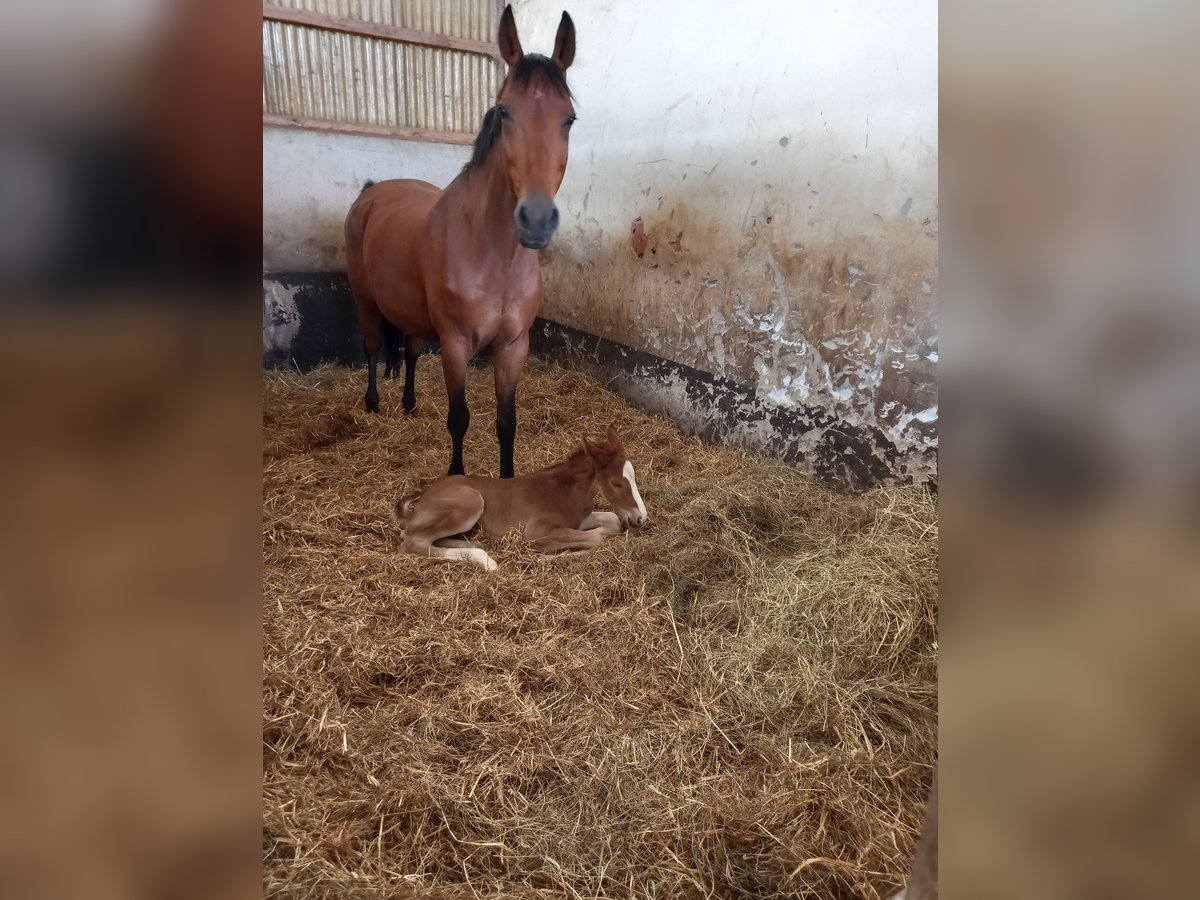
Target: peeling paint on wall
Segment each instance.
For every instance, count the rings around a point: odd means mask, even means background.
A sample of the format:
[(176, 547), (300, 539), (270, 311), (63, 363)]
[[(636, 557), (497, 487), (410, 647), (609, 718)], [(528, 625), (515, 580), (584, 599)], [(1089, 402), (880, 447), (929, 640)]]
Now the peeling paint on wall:
[(922, 481), (936, 476), (937, 391), (936, 232), (932, 219), (915, 227), (883, 229), (876, 235), (817, 247), (780, 242), (763, 220), (752, 220), (744, 236), (720, 260), (721, 237), (688, 240), (693, 229), (677, 227), (682, 216), (668, 208), (663, 219), (643, 217), (645, 252), (640, 259), (615, 242), (589, 240), (582, 254), (579, 241), (568, 241), (546, 254), (547, 318), (743, 385), (779, 407), (817, 407), (838, 421), (855, 427), (876, 429), (894, 444), (905, 462), (904, 478)]
[(355, 365), (363, 362), (362, 337), (357, 321), (356, 309), (347, 277), (344, 273), (308, 273), (300, 272), (263, 275), (263, 361), (265, 366), (287, 366), (303, 370), (323, 362)]
[(531, 331), (532, 351), (568, 366), (585, 370), (642, 409), (669, 417), (686, 431), (705, 439), (762, 453), (808, 469), (829, 485), (856, 492), (886, 481), (926, 484), (936, 488), (936, 475), (924, 470), (919, 461), (899, 447), (877, 427), (869, 424), (855, 425), (837, 419), (819, 407), (794, 403), (782, 405), (744, 385), (541, 319)]
[(286, 286), (278, 281), (264, 279), (263, 344), (265, 353), (287, 353), (300, 330), (301, 318), (296, 306), (295, 295), (299, 286)]

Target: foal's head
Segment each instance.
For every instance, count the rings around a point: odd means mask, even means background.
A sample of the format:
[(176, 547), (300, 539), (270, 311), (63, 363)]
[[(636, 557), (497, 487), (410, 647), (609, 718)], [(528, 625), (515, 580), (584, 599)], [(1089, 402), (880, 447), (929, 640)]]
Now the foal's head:
[[(563, 179), (567, 162), (569, 131), (576, 117), (565, 75), (575, 56), (575, 30), (571, 17), (564, 11), (557, 33), (553, 54), (549, 58), (536, 54), (524, 55), (510, 5), (504, 11), (499, 28), (498, 45), (509, 70), (494, 107), (489, 113), (491, 127), (497, 131), (501, 166), (517, 200), (514, 214), (519, 240), (526, 248), (541, 249), (548, 245), (558, 225), (560, 216), (553, 200)], [(485, 132), (489, 124), (485, 118)]]
[(627, 526), (637, 526), (648, 522), (648, 513), (637, 486), (632, 463), (627, 460), (623, 445), (614, 427), (610, 424), (605, 441), (598, 442), (584, 440), (584, 449), (598, 469), (598, 484), (602, 492), (623, 524)]

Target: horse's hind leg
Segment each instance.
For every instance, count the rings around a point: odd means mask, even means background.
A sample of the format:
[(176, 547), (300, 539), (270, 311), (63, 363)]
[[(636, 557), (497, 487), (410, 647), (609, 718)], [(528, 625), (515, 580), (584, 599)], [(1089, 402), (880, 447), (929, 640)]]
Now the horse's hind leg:
[(415, 389), (415, 381), (416, 365), (424, 347), (424, 341), (420, 338), (406, 335), (405, 344), (405, 380), (403, 398), (403, 405), (405, 412), (411, 414), (416, 406)]
[(366, 410), (372, 413), (379, 412), (379, 398), (376, 379), (376, 368), (382, 343), (382, 326), (383, 318), (377, 306), (372, 303), (359, 301), (359, 315), (364, 337), (364, 351), (367, 360), (368, 374), (368, 385), (364, 400)]
[(384, 378), (391, 379), (399, 375), (400, 369), (400, 357), (401, 335), (400, 330), (384, 317), (381, 323), (381, 331), (385, 361)]

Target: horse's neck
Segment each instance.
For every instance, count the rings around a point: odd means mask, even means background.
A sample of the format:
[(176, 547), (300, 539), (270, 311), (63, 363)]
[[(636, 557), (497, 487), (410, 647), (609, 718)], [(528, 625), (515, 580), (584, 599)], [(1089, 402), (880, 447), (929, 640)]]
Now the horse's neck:
[(545, 472), (550, 478), (548, 488), (562, 498), (564, 505), (577, 506), (581, 509), (590, 508), (598, 491), (597, 468), (587, 457), (576, 454)]
[(466, 214), (451, 217), (450, 227), (467, 231), (482, 247), (511, 256), (519, 246), (514, 216), (517, 200), (500, 167), (498, 150), (493, 151), (483, 165), (464, 174), (447, 189), (447, 193), (455, 192), (455, 200)]

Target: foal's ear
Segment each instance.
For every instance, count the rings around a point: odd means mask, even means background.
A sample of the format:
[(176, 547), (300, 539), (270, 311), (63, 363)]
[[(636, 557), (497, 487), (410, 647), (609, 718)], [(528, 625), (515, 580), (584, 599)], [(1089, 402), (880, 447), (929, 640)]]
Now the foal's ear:
[[(501, 55), (510, 68), (523, 58), (524, 54), (519, 38), (511, 5), (507, 5), (501, 17), (498, 36), (498, 44)], [(572, 53), (573, 51), (573, 38), (572, 40)]]
[(572, 64), (575, 54), (576, 46), (575, 27), (571, 18), (564, 10), (558, 29), (552, 56), (552, 60), (559, 65), (561, 69), (565, 70)]
[(607, 441), (612, 448), (623, 451), (623, 444), (616, 430), (615, 423), (608, 426), (607, 435)]

